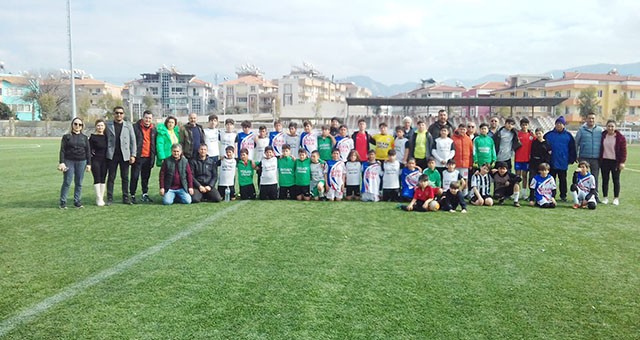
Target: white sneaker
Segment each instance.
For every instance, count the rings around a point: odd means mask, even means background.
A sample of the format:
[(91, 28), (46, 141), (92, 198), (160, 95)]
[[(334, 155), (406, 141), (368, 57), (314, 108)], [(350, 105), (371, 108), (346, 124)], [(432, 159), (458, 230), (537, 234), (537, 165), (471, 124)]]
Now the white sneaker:
[(611, 203), (615, 206), (618, 206), (619, 204), (619, 200), (618, 198), (614, 198), (613, 202)]
[(601, 203), (605, 205), (607, 205), (609, 203), (608, 198), (605, 197), (602, 201)]

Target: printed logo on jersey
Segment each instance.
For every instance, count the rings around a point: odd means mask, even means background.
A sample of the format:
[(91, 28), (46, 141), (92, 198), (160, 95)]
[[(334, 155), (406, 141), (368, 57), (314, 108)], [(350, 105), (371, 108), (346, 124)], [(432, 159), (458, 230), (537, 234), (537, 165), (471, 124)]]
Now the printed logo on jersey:
[(368, 166), (363, 173), (363, 192), (372, 192), (372, 190), (378, 186), (379, 182), (379, 176), (381, 168), (379, 164), (376, 163)]
[(421, 175), (420, 171), (414, 171), (406, 176), (405, 179), (405, 183), (409, 189), (413, 189), (418, 185), (419, 179)]
[(317, 150), (317, 137), (312, 133), (307, 133), (302, 139), (302, 143), (301, 143), (305, 151), (310, 155), (312, 152)]
[(340, 153), (340, 157), (342, 161), (347, 161), (348, 155), (351, 150), (354, 149), (354, 144), (352, 139), (347, 137), (343, 138), (338, 141), (336, 146)]
[(282, 155), (282, 147), (285, 143), (286, 145), (285, 138), (285, 134), (284, 132), (280, 132), (273, 137), (272, 142), (272, 146), (274, 150), (275, 155), (278, 156)]
[(343, 177), (346, 171), (344, 162), (338, 160), (331, 168), (329, 173), (329, 177), (330, 187), (335, 190), (340, 190), (342, 186), (343, 182)]
[(251, 132), (241, 140), (240, 146), (240, 150), (243, 150), (241, 149), (245, 148), (250, 151), (254, 149), (255, 145), (254, 139), (255, 135), (253, 132)]

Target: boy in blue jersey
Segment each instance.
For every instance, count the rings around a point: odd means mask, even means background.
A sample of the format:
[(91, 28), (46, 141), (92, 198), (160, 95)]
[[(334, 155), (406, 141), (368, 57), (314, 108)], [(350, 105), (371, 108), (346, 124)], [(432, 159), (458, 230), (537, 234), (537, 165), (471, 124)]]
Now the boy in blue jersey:
[(402, 183), (401, 200), (404, 202), (409, 202), (413, 199), (415, 187), (418, 185), (419, 178), (422, 173), (420, 168), (416, 165), (416, 161), (413, 157), (409, 157), (406, 163), (406, 167), (402, 169), (401, 174), (401, 185)]
[(590, 172), (590, 164), (586, 161), (579, 161), (578, 169), (574, 175), (574, 182), (571, 187), (571, 191), (574, 202), (573, 208), (576, 209), (583, 207), (593, 210), (596, 209), (597, 203), (597, 196), (596, 198), (597, 190), (596, 179)]
[(251, 130), (251, 122), (246, 120), (241, 123), (242, 131), (237, 134), (236, 139), (237, 146), (236, 149), (238, 153), (238, 158), (240, 158), (240, 150), (247, 149), (248, 153), (249, 160), (254, 160), (255, 138), (255, 134)]
[(537, 206), (543, 208), (556, 208), (557, 203), (554, 197), (557, 189), (554, 177), (550, 175), (550, 167), (548, 163), (541, 163), (538, 167), (538, 174), (531, 180), (530, 187), (530, 206)]

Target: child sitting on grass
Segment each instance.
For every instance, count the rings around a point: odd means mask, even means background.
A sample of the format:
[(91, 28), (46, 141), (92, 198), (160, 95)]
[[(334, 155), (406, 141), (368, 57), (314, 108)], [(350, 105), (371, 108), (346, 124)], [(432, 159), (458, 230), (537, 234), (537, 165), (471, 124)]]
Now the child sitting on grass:
[(574, 201), (573, 209), (577, 209), (581, 207), (585, 207), (592, 210), (596, 209), (597, 203), (596, 197), (597, 189), (595, 177), (590, 172), (590, 166), (588, 162), (584, 161), (580, 161), (576, 172), (574, 176), (574, 182), (571, 187), (571, 191)]
[(421, 212), (434, 211), (434, 205), (430, 205), (430, 203), (435, 202), (435, 194), (438, 187), (432, 187), (430, 182), (428, 176), (422, 174), (419, 179), (418, 185), (415, 189), (414, 196), (410, 203), (407, 205), (399, 205), (399, 209), (400, 208), (405, 211), (416, 211)]
[(531, 180), (530, 187), (530, 206), (537, 206), (543, 208), (556, 208), (557, 203), (554, 197), (557, 188), (554, 177), (549, 174), (550, 170), (550, 167), (548, 163), (541, 163), (538, 167), (538, 174)]

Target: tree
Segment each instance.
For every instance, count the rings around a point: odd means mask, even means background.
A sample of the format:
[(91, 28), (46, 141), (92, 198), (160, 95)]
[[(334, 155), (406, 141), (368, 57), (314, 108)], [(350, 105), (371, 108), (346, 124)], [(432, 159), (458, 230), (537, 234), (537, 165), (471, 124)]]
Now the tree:
[(0, 102), (0, 119), (5, 120), (7, 120), (15, 116), (9, 106), (4, 103)]
[(71, 118), (70, 99), (70, 87), (62, 81), (60, 74), (53, 72), (48, 72), (43, 75), (40, 73), (33, 73), (28, 76), (28, 89), (23, 96), (23, 100), (39, 106), (41, 111), (39, 119), (44, 120), (68, 120)]
[(621, 122), (625, 120), (624, 118), (628, 108), (629, 104), (629, 98), (628, 98), (626, 93), (624, 93), (623, 96), (619, 97), (617, 101), (616, 102), (615, 107), (613, 110), (614, 116), (616, 121)]
[(91, 107), (91, 102), (90, 95), (86, 93), (80, 93), (77, 97), (77, 111), (78, 115), (81, 119), (86, 120), (89, 118), (89, 110)]
[(578, 98), (579, 104), (579, 111), (580, 115), (583, 119), (586, 119), (587, 114), (592, 113), (590, 112), (596, 113), (600, 113), (598, 107), (600, 103), (599, 99), (597, 97), (597, 91), (595, 87), (589, 87), (583, 90), (582, 90)]
[(112, 112), (114, 107), (119, 106), (123, 106), (123, 102), (122, 99), (113, 97), (109, 92), (99, 98), (96, 105), (98, 108), (103, 110), (103, 115), (107, 118), (111, 118)]
[(152, 110), (152, 109), (155, 105), (155, 100), (150, 94), (146, 94), (142, 99), (142, 102), (145, 110)]

